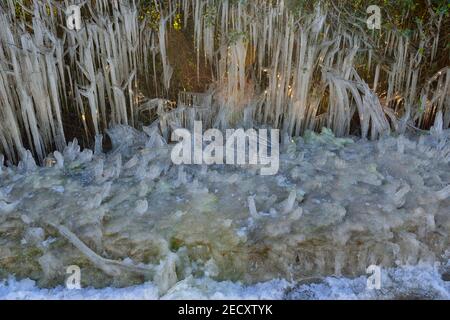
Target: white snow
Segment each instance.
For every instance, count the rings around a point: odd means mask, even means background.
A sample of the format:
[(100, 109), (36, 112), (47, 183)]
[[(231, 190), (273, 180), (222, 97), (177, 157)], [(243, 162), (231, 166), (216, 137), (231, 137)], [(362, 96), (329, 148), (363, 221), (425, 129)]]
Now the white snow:
[(0, 300), (61, 300), (136, 300), (154, 300), (158, 299), (169, 300), (261, 300), (270, 300), (293, 299), (297, 300), (316, 299), (320, 300), (341, 299), (351, 300), (368, 299), (450, 299), (450, 282), (443, 280), (438, 268), (425, 265), (413, 267), (405, 267), (382, 270), (382, 285), (380, 290), (373, 290), (367, 289), (367, 278), (363, 276), (353, 279), (341, 277), (327, 277), (322, 280), (317, 280), (309, 284), (297, 284), (286, 280), (276, 279), (247, 286), (237, 282), (226, 281), (220, 282), (207, 278), (196, 279), (191, 276), (179, 282), (161, 297), (158, 293), (158, 286), (150, 282), (141, 285), (123, 288), (106, 288), (102, 289), (84, 288), (77, 290), (70, 290), (61, 286), (51, 289), (42, 289), (37, 287), (34, 281), (29, 279), (23, 280), (17, 280), (12, 276), (7, 280), (0, 282)]

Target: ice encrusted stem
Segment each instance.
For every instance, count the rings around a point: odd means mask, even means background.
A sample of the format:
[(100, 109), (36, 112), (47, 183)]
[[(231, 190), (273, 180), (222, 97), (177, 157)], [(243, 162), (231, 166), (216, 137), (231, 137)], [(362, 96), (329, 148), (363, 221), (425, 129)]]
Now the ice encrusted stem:
[(253, 196), (249, 196), (248, 198), (248, 202), (249, 210), (251, 217), (255, 218), (256, 220), (259, 216), (256, 207), (255, 201)]
[(54, 228), (65, 238), (72, 244), (82, 253), (86, 256), (86, 258), (98, 268), (107, 274), (111, 276), (116, 277), (121, 276), (125, 272), (130, 272), (145, 275), (153, 275), (155, 271), (153, 267), (139, 267), (126, 264), (118, 261), (107, 259), (102, 257), (97, 254), (87, 246), (73, 233), (69, 229), (64, 226), (53, 223), (47, 223)]

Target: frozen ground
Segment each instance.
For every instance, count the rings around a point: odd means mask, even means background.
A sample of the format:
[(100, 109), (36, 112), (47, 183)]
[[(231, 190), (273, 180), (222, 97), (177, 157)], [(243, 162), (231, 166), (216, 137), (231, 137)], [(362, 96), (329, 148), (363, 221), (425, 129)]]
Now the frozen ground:
[[(307, 133), (304, 138), (285, 142), (281, 156), (280, 172), (275, 176), (260, 177), (256, 166), (235, 167), (227, 166), (174, 166), (170, 160), (170, 149), (149, 129), (147, 135), (122, 126), (109, 132), (115, 148), (111, 153), (80, 151), (76, 143), (71, 143), (63, 153), (47, 159), (50, 167), (38, 169), (30, 159), (13, 168), (0, 167), (0, 278), (7, 279), (0, 287), (0, 298), (250, 298), (424, 298), (449, 299), (448, 273), (450, 216), (450, 153), (449, 132), (418, 137), (386, 137), (374, 142), (338, 139), (325, 130), (321, 135)], [(385, 270), (382, 291), (366, 291), (365, 269), (371, 264), (380, 265)], [(81, 280), (83, 288), (107, 288), (70, 291), (61, 289), (68, 265), (79, 265), (82, 271)]]
[(179, 282), (165, 294), (160, 297), (157, 285), (150, 282), (140, 285), (123, 288), (108, 288), (100, 289), (86, 288), (79, 290), (69, 290), (62, 286), (52, 289), (41, 289), (37, 287), (34, 281), (28, 279), (19, 281), (11, 277), (11, 278), (0, 283), (0, 300), (7, 299), (78, 299), (131, 299), (187, 299), (220, 299), (243, 300), (286, 299), (318, 300), (330, 299), (450, 299), (450, 282), (448, 278), (444, 281), (442, 275), (437, 268), (426, 266), (418, 266), (389, 269), (382, 272), (382, 285), (380, 290), (367, 290), (367, 279), (363, 276), (352, 279), (340, 277), (329, 277), (306, 284), (290, 282), (283, 280), (274, 280), (247, 286), (232, 281), (218, 282), (208, 278), (195, 279), (190, 277)]

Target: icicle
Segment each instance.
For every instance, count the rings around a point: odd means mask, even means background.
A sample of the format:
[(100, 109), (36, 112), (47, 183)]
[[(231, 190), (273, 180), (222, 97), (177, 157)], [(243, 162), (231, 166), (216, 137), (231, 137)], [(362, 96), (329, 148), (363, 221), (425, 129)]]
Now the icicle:
[(4, 155), (2, 154), (0, 154), (0, 177), (3, 173), (4, 163)]
[(103, 152), (103, 135), (101, 134), (95, 136), (95, 142), (94, 155), (98, 156), (102, 154)]
[(436, 115), (435, 121), (433, 126), (430, 130), (431, 134), (437, 137), (439, 137), (443, 132), (443, 114), (441, 110), (439, 110)]
[(160, 51), (163, 67), (163, 80), (164, 86), (166, 90), (169, 90), (170, 86), (170, 81), (173, 73), (173, 69), (169, 64), (169, 63), (166, 50), (166, 26), (167, 18), (161, 18), (159, 28), (159, 39)]
[(94, 165), (92, 171), (93, 169), (93, 176), (96, 181), (99, 182), (103, 180), (104, 165), (104, 161), (103, 159), (99, 159)]
[(64, 168), (64, 158), (62, 154), (58, 151), (55, 151), (54, 154), (54, 156), (56, 160), (56, 164), (57, 168), (62, 169)]
[(288, 213), (292, 211), (293, 210), (297, 195), (297, 191), (296, 190), (292, 190), (289, 195), (288, 199), (284, 202), (283, 211), (284, 213)]
[(166, 294), (165, 293), (176, 284), (178, 280), (177, 273), (177, 265), (179, 258), (175, 253), (169, 252), (166, 258), (160, 262), (155, 271), (155, 275), (154, 280), (158, 287), (160, 295)]
[(68, 146), (64, 149), (63, 153), (65, 160), (67, 160), (69, 162), (73, 162), (77, 157), (80, 153), (80, 146), (78, 145), (78, 141), (75, 137), (74, 140), (71, 142), (69, 142)]
[(248, 199), (248, 204), (250, 215), (252, 218), (256, 219), (260, 218), (259, 217), (256, 207), (255, 201), (253, 196), (249, 196)]
[(37, 168), (36, 162), (35, 161), (30, 151), (28, 150), (23, 150), (22, 153), (22, 160), (20, 161), (18, 166), (19, 170), (22, 170), (26, 172), (31, 172), (36, 170)]
[(406, 195), (411, 191), (411, 187), (408, 185), (406, 185), (404, 186), (394, 194), (393, 199), (394, 205), (395, 203), (396, 208), (400, 208), (405, 204), (406, 200)]

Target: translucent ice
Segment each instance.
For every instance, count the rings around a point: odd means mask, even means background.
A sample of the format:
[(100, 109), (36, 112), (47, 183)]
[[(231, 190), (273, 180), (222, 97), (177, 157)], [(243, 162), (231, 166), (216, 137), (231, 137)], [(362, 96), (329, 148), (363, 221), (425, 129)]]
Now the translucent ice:
[[(135, 285), (153, 279), (162, 294), (190, 277), (195, 280), (207, 276), (217, 281), (230, 280), (248, 284), (279, 278), (298, 280), (313, 277), (321, 278), (336, 274), (353, 277), (363, 275), (369, 265), (376, 264), (386, 268), (401, 265), (433, 264), (441, 261), (449, 247), (450, 216), (449, 188), (450, 182), (447, 131), (438, 136), (414, 137), (387, 137), (375, 142), (366, 141), (338, 140), (328, 132), (296, 140), (296, 148), (280, 154), (280, 172), (274, 176), (261, 176), (246, 167), (216, 165), (206, 168), (194, 165), (175, 166), (170, 159), (170, 145), (146, 147), (149, 136), (122, 127), (118, 130), (113, 152), (93, 155), (72, 142), (63, 154), (53, 153), (58, 164), (53, 168), (39, 167), (28, 171), (15, 167), (3, 168), (0, 186), (0, 277), (14, 274), (19, 278), (33, 278), (41, 286), (61, 285), (65, 278), (65, 266), (75, 264), (83, 267), (83, 285), (99, 287)], [(64, 227), (58, 229), (49, 223)], [(122, 261), (132, 261), (131, 266)]]

